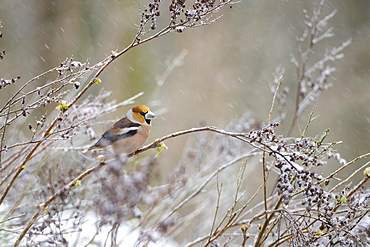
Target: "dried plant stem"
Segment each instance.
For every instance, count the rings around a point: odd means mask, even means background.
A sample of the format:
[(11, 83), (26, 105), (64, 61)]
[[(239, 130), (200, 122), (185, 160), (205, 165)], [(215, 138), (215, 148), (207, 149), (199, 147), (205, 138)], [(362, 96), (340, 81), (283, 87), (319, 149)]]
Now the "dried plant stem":
[[(76, 183), (84, 178), (90, 174), (98, 170), (104, 163), (96, 166), (85, 171), (78, 176), (52, 196), (45, 202), (39, 206), (39, 209), (27, 223), (25, 227), (18, 237), (16, 242), (14, 246), (18, 246), (25, 235), (32, 226), (36, 221), (41, 212), (46, 209), (49, 204), (53, 201), (61, 194), (73, 188)], [(163, 218), (160, 222), (163, 222), (167, 219), (177, 211), (190, 200), (200, 193), (202, 189), (206, 186), (213, 177), (223, 170), (239, 161), (244, 159), (253, 155), (252, 153), (247, 153), (231, 161), (220, 167), (208, 177), (198, 189), (185, 199), (172, 210), (167, 216)], [(212, 131), (229, 136), (234, 136), (246, 135), (242, 133), (237, 133), (229, 132), (212, 127), (207, 127), (195, 128), (174, 133), (163, 137), (159, 139), (139, 150), (134, 154), (137, 154), (149, 149), (155, 147), (157, 143), (172, 138), (182, 135), (202, 131)], [(36, 144), (25, 159), (27, 162), (31, 157), (31, 156), (35, 151), (41, 144), (41, 142)], [(12, 185), (19, 174), (23, 169), (18, 169), (16, 175), (14, 176), (9, 184)], [(6, 192), (10, 190), (11, 186), (8, 185)], [(3, 201), (7, 193), (4, 193), (2, 199)], [(158, 223), (156, 228), (159, 228), (160, 223)]]
[[(29, 152), (22, 162), (16, 169), (14, 175), (9, 183), (6, 188), (0, 199), (0, 205), (2, 204), (8, 193), (11, 188), (18, 177), (25, 167), (29, 160), (31, 160), (34, 156), (35, 158), (35, 152), (46, 140), (50, 140), (49, 136), (58, 121), (58, 115), (49, 126), (43, 133), (41, 141), (37, 142), (33, 141), (28, 142), (28, 144), (30, 144), (35, 143), (35, 144)], [(139, 93), (121, 103), (126, 104), (124, 103), (131, 102), (135, 99), (143, 94), (144, 93)], [(76, 100), (75, 100), (69, 104), (68, 110), (69, 109)], [(84, 88), (87, 90), (88, 85)], [(49, 142), (50, 146), (52, 142)]]
[[(171, 27), (167, 27), (146, 39), (136, 42), (136, 38), (129, 46), (118, 53), (115, 53), (105, 59), (100, 63), (104, 65), (97, 71), (93, 77), (89, 82), (68, 105), (68, 109), (67, 110), (71, 108), (86, 92), (91, 86), (95, 84), (95, 80), (107, 67), (110, 64), (116, 59), (121, 56), (134, 47), (147, 42), (155, 38), (162, 36), (167, 33), (173, 29)], [(18, 167), (10, 182), (7, 186), (5, 190), (0, 199), (0, 205), (1, 205), (15, 182), (27, 163), (31, 158), (33, 154), (40, 146), (43, 142), (38, 142), (40, 143), (36, 143)], [(41, 137), (46, 138), (58, 122), (58, 117), (55, 117), (49, 126)]]
[[(0, 170), (2, 167), (2, 154), (1, 150), (3, 149), (3, 146), (5, 138), (6, 126), (9, 124), (7, 124), (9, 116), (10, 106), (8, 109), (8, 113), (7, 113), (5, 118), (3, 131), (2, 136), (0, 142)], [(1, 206), (1, 202), (0, 204)]]
[(4, 105), (0, 110), (0, 114), (5, 108), (9, 107), (12, 102), (13, 102), (14, 98), (22, 92), (24, 88), (34, 81), (35, 81), (48, 74), (56, 70), (53, 68), (33, 78), (27, 82), (22, 86), (18, 90)]
[[(320, 95), (322, 91), (328, 88), (329, 86), (327, 82), (330, 76), (336, 69), (326, 64), (330, 61), (334, 61), (343, 58), (342, 50), (351, 43), (350, 39), (342, 44), (341, 46), (332, 48), (331, 51), (327, 50), (322, 58), (318, 61), (310, 65), (309, 62), (310, 55), (313, 54), (313, 49), (314, 45), (323, 40), (333, 36), (333, 28), (329, 27), (326, 23), (338, 12), (335, 10), (323, 17), (323, 9), (325, 5), (325, 0), (321, 0), (317, 10), (316, 9), (310, 17), (305, 10), (305, 20), (306, 28), (301, 37), (297, 39), (298, 46), (296, 58), (292, 58), (292, 61), (296, 68), (297, 86), (295, 104), (295, 109), (293, 116), (287, 135), (290, 136), (293, 132), (297, 124), (299, 117), (304, 109)], [(315, 72), (319, 73), (319, 76), (315, 76), (315, 80), (311, 77)]]
[(337, 174), (343, 170), (347, 167), (351, 165), (357, 161), (359, 160), (367, 157), (370, 156), (370, 153), (365, 153), (367, 154), (364, 154), (355, 158), (349, 162), (348, 162), (332, 173), (328, 176), (327, 175), (326, 179), (330, 179), (334, 177)]
[[(351, 198), (354, 194), (356, 192), (361, 188), (369, 181), (370, 177), (370, 176), (365, 176), (357, 185), (353, 187), (349, 193), (347, 195), (347, 200)], [(335, 206), (334, 211), (337, 211), (342, 204), (340, 203), (339, 203)]]
[(33, 146), (31, 150), (27, 155), (23, 161), (16, 169), (15, 173), (7, 186), (0, 199), (0, 205), (2, 204), (8, 193), (12, 187), (14, 183), (24, 168), (26, 163), (30, 160), (32, 155), (41, 144), (41, 141), (40, 143), (36, 143), (35, 146)]
[[(265, 233), (269, 231), (268, 228), (273, 229), (273, 226), (271, 226), (271, 223), (275, 215), (275, 211), (280, 209), (280, 207), (283, 201), (282, 197), (280, 197), (273, 210), (269, 217), (266, 217), (266, 219), (261, 229), (258, 234), (256, 239), (255, 244), (256, 247), (265, 245), (263, 244), (265, 240), (268, 235), (269, 234)], [(268, 211), (266, 211), (262, 214), (268, 214)]]
[(206, 127), (193, 128), (186, 130), (175, 132), (160, 138), (145, 146), (139, 149), (134, 153), (131, 155), (136, 155), (149, 149), (155, 148), (159, 143), (164, 141), (178, 136), (196, 132), (207, 131), (215, 132), (221, 134), (229, 136), (236, 138), (241, 137), (245, 137), (246, 134), (244, 133), (229, 132), (224, 130), (219, 129), (213, 126), (204, 126)]
[[(215, 232), (212, 241), (216, 239), (222, 235), (227, 230), (233, 227), (240, 226), (247, 224), (249, 224), (259, 219), (267, 213), (267, 214), (272, 212), (271, 210), (266, 212), (265, 210), (261, 213), (255, 216), (250, 220), (245, 220), (244, 218), (249, 214), (254, 211), (258, 210), (262, 207), (264, 203), (263, 201), (258, 203), (254, 206), (245, 212), (244, 211), (256, 197), (263, 187), (263, 182), (259, 187), (246, 203), (239, 209), (235, 212), (235, 216), (230, 224), (226, 224), (223, 228)], [(209, 234), (198, 238), (193, 241), (186, 244), (185, 247), (189, 247), (194, 246), (205, 240), (209, 237)], [(268, 198), (268, 201), (271, 201), (275, 196), (273, 195)], [(237, 221), (237, 219), (242, 219), (244, 220)]]
[(370, 161), (366, 163), (359, 168), (351, 174), (345, 179), (337, 184), (331, 189), (330, 190), (329, 192), (333, 192), (334, 191), (341, 186), (347, 183), (358, 173), (363, 169), (369, 165), (370, 163)]
[(269, 113), (269, 124), (271, 124), (272, 119), (272, 115), (275, 104), (276, 96), (279, 91), (283, 78), (282, 75), (279, 79), (278, 83), (274, 92), (272, 101), (271, 106)]
[(221, 196), (222, 188), (223, 184), (220, 185), (218, 179), (218, 174), (216, 178), (217, 188), (217, 198), (215, 211), (212, 222), (211, 229), (210, 231), (208, 240), (206, 245), (208, 245), (211, 241), (212, 236), (214, 231), (215, 226), (217, 217), (219, 210), (220, 206)]
[[(170, 32), (175, 31), (177, 27), (195, 27), (197, 23), (195, 21), (194, 17), (181, 22), (171, 24), (147, 38), (142, 40), (139, 37), (147, 33), (144, 29), (149, 19), (144, 24), (140, 26), (131, 44), (124, 49), (117, 53), (113, 52), (107, 57), (92, 67), (86, 67), (85, 70), (81, 70), (75, 73), (69, 74), (43, 86), (44, 87), (48, 87), (52, 85), (68, 79), (68, 82), (58, 87), (53, 93), (57, 92), (70, 83), (84, 75), (85, 75), (87, 70), (97, 70), (97, 71), (87, 84), (68, 104), (64, 111), (68, 111), (87, 91), (90, 87), (96, 83), (96, 80), (109, 65), (118, 58), (133, 48), (137, 46), (162, 36)], [(33, 146), (24, 159), (20, 162), (12, 178), (6, 188), (0, 199), (0, 205), (1, 205), (12, 187), (26, 165), (34, 156), (35, 151), (39, 148), (42, 142), (38, 142)], [(8, 101), (1, 109), (0, 113), (7, 108), (9, 113), (11, 105), (15, 103), (14, 99), (20, 94), (25, 87), (31, 83), (52, 72), (58, 70), (58, 68), (53, 68), (35, 77), (23, 85)], [(226, 1), (222, 1), (214, 7), (210, 8), (205, 11), (201, 12), (198, 21), (203, 18), (207, 18), (207, 16), (218, 11), (227, 4), (233, 4), (230, 0)], [(48, 138), (50, 134), (59, 121), (57, 115), (51, 122), (42, 135), (42, 138)], [(9, 114), (7, 114), (2, 135), (0, 150), (2, 150), (4, 141), (5, 131), (6, 126), (10, 123), (8, 119)], [(212, 21), (206, 20), (199, 23), (199, 25), (204, 25)], [(29, 94), (39, 91), (40, 87), (29, 92)], [(19, 115), (16, 115), (11, 121), (17, 119)], [(16, 101), (21, 100), (23, 96), (15, 100)], [(1, 152), (0, 154), (0, 162), (1, 160)]]
[(361, 188), (369, 181), (370, 177), (370, 176), (365, 176), (356, 186), (352, 188), (352, 190), (348, 193), (347, 197), (348, 195), (349, 198), (353, 196), (355, 192), (356, 192)]
[(50, 197), (43, 203), (38, 206), (38, 210), (37, 211), (27, 223), (22, 231), (19, 235), (14, 245), (14, 247), (16, 247), (20, 245), (21, 241), (28, 231), (36, 221), (40, 214), (44, 212), (47, 209), (48, 205), (61, 195), (68, 191), (76, 185), (76, 183), (77, 183), (90, 174), (96, 171), (103, 165), (105, 165), (105, 163), (101, 163), (99, 164), (86, 170), (54, 194)]
[(265, 212), (268, 209), (267, 204), (267, 176), (266, 169), (267, 171), (266, 158), (266, 153), (264, 150), (262, 153), (262, 167), (263, 185), (263, 196), (264, 206)]
[[(232, 204), (225, 213), (223, 217), (220, 221), (217, 227), (212, 233), (212, 234), (205, 245), (204, 244), (205, 247), (209, 245), (218, 238), (230, 228), (235, 222), (240, 214), (239, 210), (235, 211), (236, 206), (237, 204), (244, 195), (246, 191), (243, 191), (241, 195), (240, 196), (238, 195), (240, 190), (241, 185), (244, 174), (246, 168), (247, 162), (242, 162), (239, 173), (234, 197)], [(221, 228), (221, 227), (224, 223), (226, 221), (225, 225)], [(216, 220), (215, 216), (214, 218), (214, 222)], [(226, 223), (227, 218), (228, 220)]]
[(173, 208), (168, 214), (159, 221), (154, 229), (155, 230), (157, 230), (160, 225), (164, 222), (182, 207), (189, 201), (201, 192), (203, 189), (211, 180), (213, 178), (223, 170), (236, 163), (244, 159), (253, 155), (252, 153), (248, 153), (238, 157), (231, 161), (221, 166), (208, 177), (199, 187), (199, 188)]

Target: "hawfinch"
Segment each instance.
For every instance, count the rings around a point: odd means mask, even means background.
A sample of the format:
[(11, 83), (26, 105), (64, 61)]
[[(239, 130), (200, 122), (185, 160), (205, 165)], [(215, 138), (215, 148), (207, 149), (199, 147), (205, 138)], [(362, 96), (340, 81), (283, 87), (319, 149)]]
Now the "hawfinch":
[(157, 116), (146, 106), (144, 105), (141, 105), (134, 107), (127, 112), (126, 116), (118, 121), (109, 129), (108, 129), (96, 143), (87, 150), (97, 149), (112, 145), (114, 151), (116, 155), (123, 154), (130, 154), (134, 152), (140, 148), (144, 143), (148, 137), (151, 129), (151, 120)]

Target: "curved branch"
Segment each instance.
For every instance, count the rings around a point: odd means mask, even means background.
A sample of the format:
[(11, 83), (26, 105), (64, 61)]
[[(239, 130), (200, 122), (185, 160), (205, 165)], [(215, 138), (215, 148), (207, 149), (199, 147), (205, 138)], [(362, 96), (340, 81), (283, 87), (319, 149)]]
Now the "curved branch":
[(63, 194), (67, 191), (68, 191), (77, 184), (77, 183), (90, 174), (96, 171), (103, 165), (105, 165), (105, 163), (99, 163), (101, 164), (95, 166), (92, 168), (88, 169), (82, 173), (50, 197), (42, 204), (38, 205), (38, 210), (27, 223), (25, 227), (21, 233), (19, 235), (14, 245), (14, 247), (15, 247), (19, 246), (23, 238), (27, 233), (32, 226), (36, 221), (39, 215), (44, 212), (44, 211), (52, 201), (54, 201), (59, 195)]
[(229, 132), (216, 128), (218, 127), (210, 126), (204, 126), (206, 127), (193, 128), (185, 130), (172, 133), (155, 140), (151, 143), (139, 149), (129, 156), (131, 156), (136, 155), (149, 149), (154, 148), (161, 142), (179, 136), (191, 133), (205, 131), (209, 131), (229, 136), (237, 138), (238, 137), (246, 137), (246, 133)]
[[(39, 216), (48, 206), (52, 202), (60, 195), (70, 190), (74, 187), (76, 183), (80, 181), (90, 174), (96, 171), (101, 167), (105, 165), (110, 162), (109, 160), (107, 163), (103, 162), (99, 164), (94, 166), (93, 168), (87, 169), (49, 198), (43, 203), (39, 205), (38, 210), (27, 223), (25, 227), (18, 237), (14, 245), (15, 247), (19, 246), (22, 240), (32, 226), (36, 221)], [(245, 137), (246, 133), (227, 132), (227, 131), (219, 129), (213, 126), (206, 126), (208, 127), (193, 128), (173, 133), (162, 137), (154, 141), (150, 144), (138, 150), (134, 153), (129, 156), (132, 156), (138, 154), (147, 150), (151, 148), (155, 148), (157, 144), (163, 141), (180, 136), (186, 134), (204, 131), (210, 131), (214, 132), (228, 136), (235, 137)], [(172, 212), (164, 218), (162, 221), (166, 220), (169, 217), (174, 213), (186, 203), (200, 192), (203, 187), (208, 184), (209, 181), (221, 171), (226, 168), (238, 161), (246, 158), (252, 155), (252, 151), (235, 159), (224, 165), (211, 174), (207, 180), (202, 184), (200, 188), (174, 208)], [(16, 178), (23, 169), (19, 169), (13, 178), (10, 184), (14, 182)], [(29, 157), (42, 142), (36, 144), (27, 157)], [(2, 199), (4, 199), (7, 193), (4, 193)], [(8, 186), (9, 187), (9, 191), (11, 187)]]
[[(110, 64), (116, 59), (125, 53), (132, 48), (137, 46), (148, 41), (161, 36), (169, 32), (170, 32), (171, 28), (167, 27), (156, 34), (146, 39), (136, 43), (132, 43), (126, 48), (117, 54), (113, 54), (102, 61), (103, 65), (97, 72), (89, 82), (69, 104), (67, 110), (71, 108), (86, 92), (94, 83), (95, 85), (95, 80), (107, 67)], [(40, 143), (36, 143), (17, 168), (16, 172), (7, 186), (5, 190), (0, 199), (0, 206), (4, 200), (9, 192), (14, 183), (24, 168), (27, 162), (32, 158), (34, 153), (40, 146), (43, 142), (38, 142)], [(43, 134), (42, 133), (42, 138), (46, 138), (58, 122), (58, 117), (57, 115)]]

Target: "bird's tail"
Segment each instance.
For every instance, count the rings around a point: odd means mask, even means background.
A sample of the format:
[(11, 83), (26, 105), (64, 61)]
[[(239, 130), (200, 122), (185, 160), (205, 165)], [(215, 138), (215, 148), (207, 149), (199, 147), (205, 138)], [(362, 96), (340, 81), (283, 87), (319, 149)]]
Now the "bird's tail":
[(95, 144), (88, 148), (82, 151), (82, 153), (86, 153), (88, 151), (101, 148), (103, 147), (100, 145), (100, 139), (99, 141), (95, 143)]

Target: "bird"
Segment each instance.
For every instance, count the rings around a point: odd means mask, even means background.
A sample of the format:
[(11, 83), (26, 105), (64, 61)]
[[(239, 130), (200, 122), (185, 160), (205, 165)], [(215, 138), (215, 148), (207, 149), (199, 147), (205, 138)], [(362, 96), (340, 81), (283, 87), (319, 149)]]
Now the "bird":
[(148, 137), (151, 130), (151, 122), (156, 116), (147, 106), (143, 105), (139, 105), (134, 107), (127, 112), (126, 116), (116, 122), (112, 127), (108, 129), (96, 143), (87, 149), (87, 151), (97, 149), (103, 148), (108, 146), (112, 146), (113, 150), (116, 155), (123, 155), (121, 154), (129, 155), (133, 153), (139, 149), (144, 143)]

